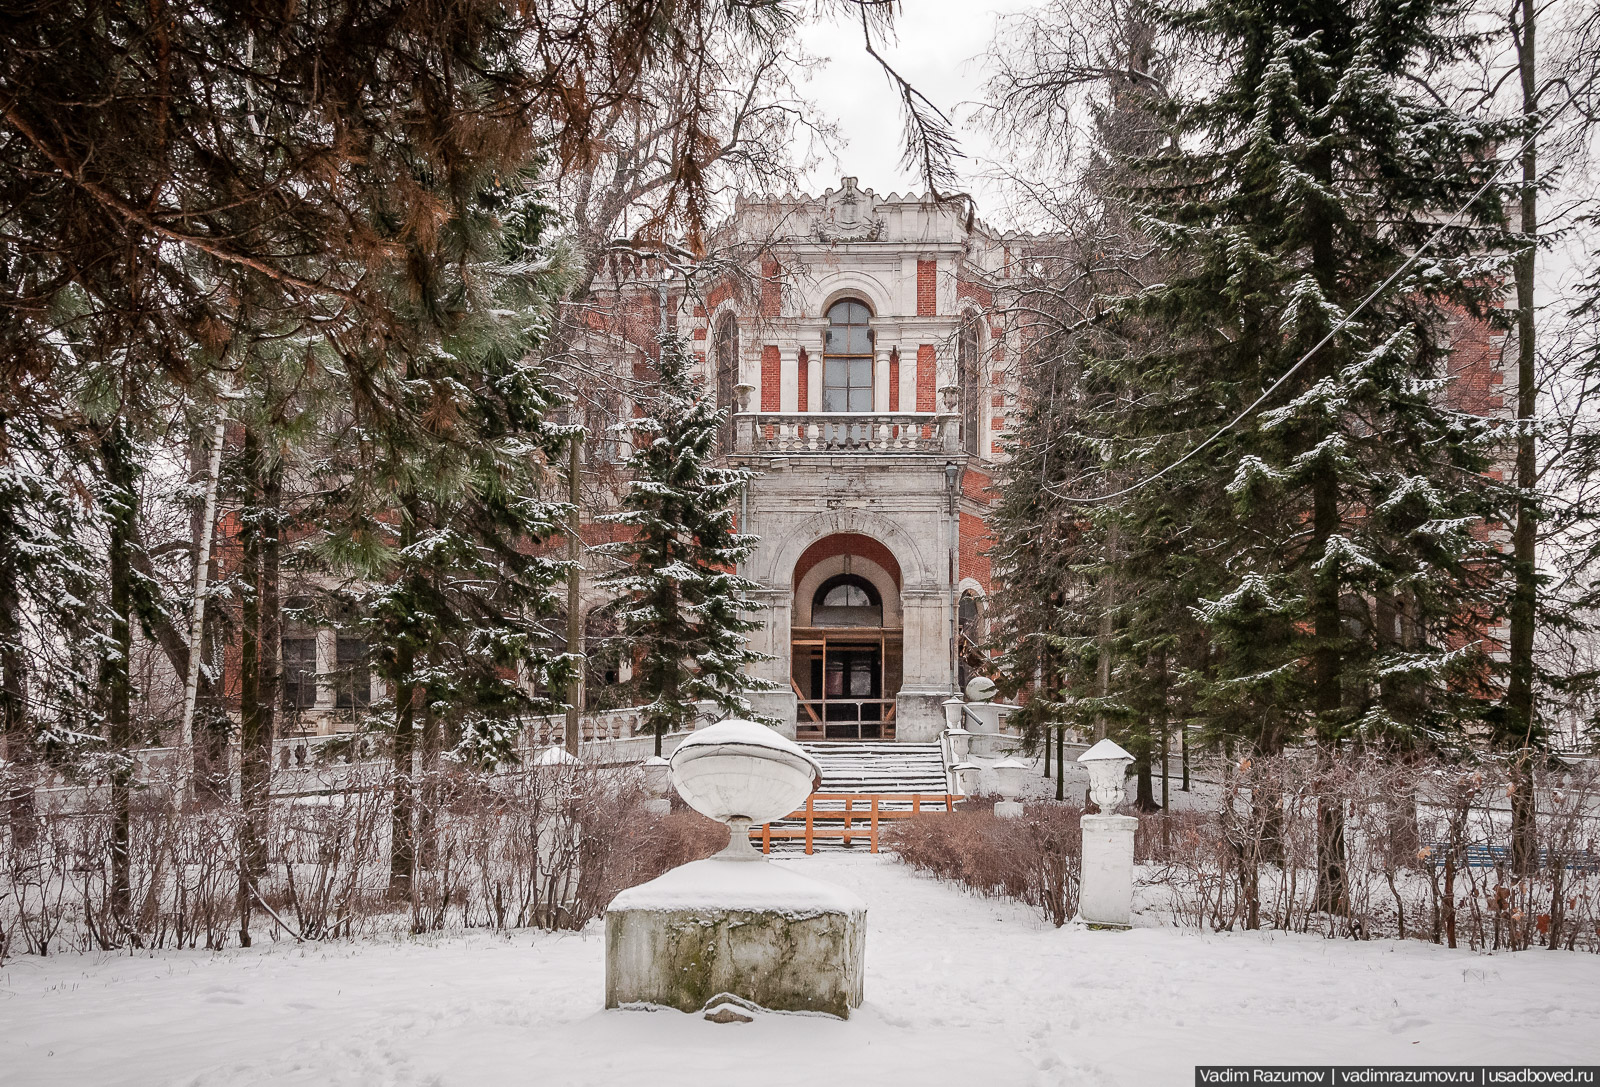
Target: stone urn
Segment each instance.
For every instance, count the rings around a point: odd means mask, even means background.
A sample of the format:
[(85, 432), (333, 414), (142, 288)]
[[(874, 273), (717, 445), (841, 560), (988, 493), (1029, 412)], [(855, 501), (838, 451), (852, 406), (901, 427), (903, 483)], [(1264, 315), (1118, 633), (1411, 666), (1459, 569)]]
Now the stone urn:
[(751, 845), (749, 827), (777, 819), (800, 807), (820, 783), (820, 767), (799, 745), (756, 723), (731, 718), (695, 732), (675, 750), (669, 762), (672, 783), (691, 808), (730, 827), (729, 844), (716, 856), (680, 866), (656, 879), (618, 894), (606, 912), (606, 1007), (663, 1006), (714, 1017), (731, 1000), (745, 1008), (820, 1013), (846, 1018), (862, 1002), (866, 904), (847, 890), (770, 862)]
[(1018, 799), (1022, 789), (1024, 775), (1032, 768), (1030, 764), (1015, 758), (1007, 758), (994, 764), (992, 768), (996, 784), (996, 790), (1001, 798), (995, 805), (995, 816), (1002, 818), (1017, 818), (1022, 815), (1023, 807)]
[(669, 761), (672, 784), (692, 809), (730, 826), (730, 841), (719, 857), (736, 860), (761, 860), (761, 855), (749, 842), (749, 828), (782, 817), (800, 807), (821, 782), (820, 764), (796, 744), (761, 724), (730, 718), (696, 732), (679, 745)]

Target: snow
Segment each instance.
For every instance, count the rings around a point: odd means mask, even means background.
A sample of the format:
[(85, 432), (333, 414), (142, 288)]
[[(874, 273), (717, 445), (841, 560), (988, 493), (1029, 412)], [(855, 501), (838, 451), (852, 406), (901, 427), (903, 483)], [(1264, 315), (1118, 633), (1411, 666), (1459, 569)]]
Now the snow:
[(10, 1087), (51, 1084), (335, 1085), (508, 1083), (717, 1087), (755, 1082), (780, 1087), (847, 1081), (878, 1084), (1132, 1085), (1192, 1082), (1194, 1063), (1591, 1063), (1600, 1006), (1600, 957), (1543, 951), (1484, 955), (1413, 942), (1360, 942), (1266, 933), (1214, 934), (1160, 927), (1154, 914), (1136, 918), (1133, 932), (1050, 929), (1021, 906), (977, 899), (907, 870), (887, 857), (819, 855), (780, 861), (781, 867), (841, 884), (868, 900), (866, 1005), (848, 1021), (772, 1014), (725, 1026), (673, 1011), (602, 1011), (604, 938), (599, 925), (579, 934), (476, 935), (203, 952), (14, 959), (0, 969), (0, 1078)]
[(735, 718), (730, 718), (698, 730), (682, 742), (674, 752), (674, 760), (682, 752), (689, 752), (684, 758), (694, 757), (701, 746), (738, 745), (763, 748), (778, 751), (802, 760), (811, 766), (815, 774), (820, 775), (820, 767), (814, 758), (797, 744), (770, 728), (756, 722)]
[(1099, 741), (1078, 757), (1077, 762), (1084, 763), (1099, 761), (1132, 761), (1133, 756), (1112, 740), (1106, 738)]
[(737, 910), (771, 910), (791, 917), (826, 912), (853, 912), (867, 908), (861, 898), (836, 884), (809, 877), (776, 862), (713, 858), (682, 865), (651, 881), (622, 892), (611, 903), (611, 909), (660, 911), (707, 907)]

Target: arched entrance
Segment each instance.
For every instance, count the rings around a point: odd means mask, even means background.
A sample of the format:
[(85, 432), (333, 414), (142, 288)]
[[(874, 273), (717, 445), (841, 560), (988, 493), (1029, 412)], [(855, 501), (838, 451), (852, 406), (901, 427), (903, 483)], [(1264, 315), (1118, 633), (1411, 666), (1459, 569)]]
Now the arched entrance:
[(895, 697), (901, 686), (903, 645), (900, 567), (889, 549), (865, 534), (841, 533), (819, 539), (801, 555), (794, 568), (791, 683), (798, 701), (797, 736), (813, 740), (890, 740), (894, 738)]

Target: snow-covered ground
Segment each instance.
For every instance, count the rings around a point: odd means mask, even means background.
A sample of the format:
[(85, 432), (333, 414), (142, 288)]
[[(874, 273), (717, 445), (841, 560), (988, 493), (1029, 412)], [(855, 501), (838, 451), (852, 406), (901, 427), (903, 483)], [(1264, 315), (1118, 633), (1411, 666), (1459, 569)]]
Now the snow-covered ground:
[(851, 1021), (767, 1015), (750, 1024), (716, 1024), (674, 1011), (603, 1011), (603, 934), (470, 936), (385, 943), (269, 946), (245, 951), (15, 959), (0, 969), (0, 1082), (12, 1087), (36, 1084), (649, 1084), (653, 1087), (869, 1084), (1161, 1084), (1192, 1082), (1195, 1063), (1592, 1063), (1600, 1030), (1600, 957), (1542, 951), (1488, 956), (1409, 942), (1354, 943), (1272, 934), (1205, 934), (1155, 926), (1121, 933), (1048, 929), (1022, 907), (981, 900), (904, 869), (890, 858), (834, 854), (778, 862), (846, 886), (870, 903), (866, 1004)]

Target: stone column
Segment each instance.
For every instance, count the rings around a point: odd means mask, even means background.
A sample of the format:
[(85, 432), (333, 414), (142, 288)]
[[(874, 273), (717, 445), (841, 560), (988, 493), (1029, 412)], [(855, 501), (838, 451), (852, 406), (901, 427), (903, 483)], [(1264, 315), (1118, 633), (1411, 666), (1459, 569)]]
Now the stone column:
[(939, 587), (902, 590), (903, 638), (902, 685), (896, 700), (896, 739), (903, 742), (932, 742), (945, 725), (943, 703), (951, 694), (948, 685), (948, 655), (946, 629), (947, 592)]
[(760, 614), (764, 619), (764, 628), (751, 634), (751, 648), (772, 658), (751, 666), (752, 674), (776, 684), (775, 690), (750, 695), (753, 708), (778, 720), (777, 731), (791, 739), (796, 735), (797, 700), (790, 681), (792, 663), (791, 632), (792, 591), (785, 588), (761, 590), (751, 594), (766, 606)]
[(808, 409), (813, 412), (822, 411), (824, 357), (820, 346), (815, 346), (807, 351), (811, 361), (808, 370)]
[(315, 660), (317, 676), (315, 710), (330, 713), (335, 707), (335, 690), (333, 674), (337, 669), (337, 635), (335, 630), (328, 628), (317, 629), (315, 640)]
[(798, 411), (798, 356), (799, 350), (797, 346), (783, 346), (780, 350), (780, 412), (791, 413)]

